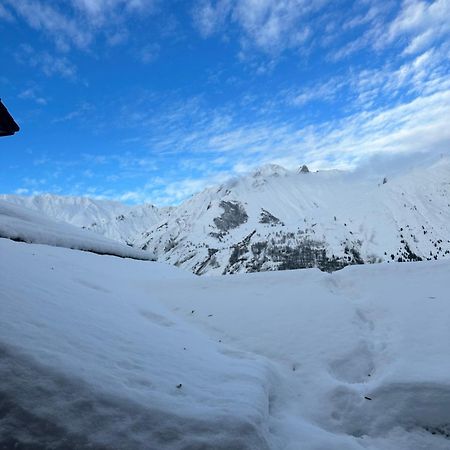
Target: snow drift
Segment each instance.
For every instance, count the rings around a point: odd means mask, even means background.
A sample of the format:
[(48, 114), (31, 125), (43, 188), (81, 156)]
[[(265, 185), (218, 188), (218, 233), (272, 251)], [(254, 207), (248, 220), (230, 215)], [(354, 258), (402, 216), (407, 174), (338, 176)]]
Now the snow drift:
[(0, 237), (31, 243), (44, 244), (87, 251), (100, 254), (106, 254), (137, 259), (148, 260), (155, 259), (151, 253), (138, 250), (108, 239), (91, 231), (83, 230), (62, 222), (56, 222), (47, 218), (41, 214), (18, 205), (0, 200)]
[(199, 278), (160, 263), (122, 259), (48, 246), (20, 243), (0, 238), (0, 444), (7, 448), (189, 449), (396, 450), (427, 449), (440, 450), (449, 449), (450, 358), (447, 346), (450, 341), (450, 263), (442, 261), (392, 265), (355, 266), (329, 275), (316, 270), (291, 271)]
[(157, 280), (171, 282), (183, 275), (168, 267), (154, 263), (142, 263), (58, 248), (30, 245), (0, 239), (1, 264), (0, 369), (1, 424), (0, 429), (0, 443), (11, 448), (33, 446), (44, 448), (131, 448), (135, 449), (190, 448), (267, 448), (265, 423), (269, 388), (267, 366), (261, 358), (236, 354), (230, 356), (220, 345), (169, 313), (159, 301), (152, 285)]
[(51, 194), (45, 194), (32, 196), (6, 195), (2, 194), (0, 199), (38, 212), (53, 220), (62, 221), (81, 228), (87, 228), (108, 238), (122, 243), (129, 244), (138, 236), (165, 217), (170, 208), (157, 208), (150, 204), (130, 206), (115, 201), (94, 199), (83, 197), (60, 196)]

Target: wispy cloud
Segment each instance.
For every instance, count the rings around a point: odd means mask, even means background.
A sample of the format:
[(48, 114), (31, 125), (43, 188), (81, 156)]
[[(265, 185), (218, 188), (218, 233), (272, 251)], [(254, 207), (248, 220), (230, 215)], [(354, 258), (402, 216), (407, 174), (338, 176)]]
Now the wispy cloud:
[(236, 25), (241, 34), (241, 45), (244, 51), (254, 47), (268, 53), (276, 53), (286, 48), (297, 48), (307, 41), (311, 33), (308, 22), (303, 19), (323, 6), (324, 1), (288, 0), (281, 1), (269, 0), (258, 2), (251, 0), (202, 0), (196, 3), (193, 12), (194, 21), (203, 37), (208, 37), (216, 33), (225, 32), (227, 22)]
[[(447, 118), (450, 114), (450, 85), (447, 89), (400, 104), (394, 107), (387, 107), (372, 111), (359, 112), (343, 119), (304, 127), (294, 122), (275, 122), (266, 120), (255, 123), (238, 123), (225, 121), (222, 129), (210, 129), (206, 127), (196, 135), (195, 141), (184, 142), (184, 134), (173, 131), (171, 138), (179, 143), (178, 151), (183, 152), (183, 164), (178, 166), (178, 170), (166, 171), (163, 177), (157, 176), (158, 170), (140, 187), (122, 191), (115, 189), (101, 194), (107, 197), (133, 203), (149, 202), (160, 205), (170, 205), (177, 204), (204, 188), (223, 182), (231, 176), (241, 174), (267, 163), (276, 163), (293, 170), (305, 162), (313, 169), (354, 169), (368, 164), (373, 158), (383, 156), (382, 161), (390, 161), (394, 156), (433, 155), (450, 152), (450, 131)], [(117, 173), (120, 179), (120, 169)]]
[(83, 48), (88, 46), (92, 37), (91, 33), (86, 28), (81, 26), (75, 18), (69, 17), (50, 4), (37, 0), (22, 0), (18, 2), (14, 0), (5, 0), (6, 4), (16, 13), (16, 15), (26, 21), (29, 26), (37, 30), (42, 31), (53, 37), (58, 45), (62, 46), (73, 45)]
[(220, 35), (227, 40), (237, 37), (241, 46), (240, 56), (250, 56), (254, 49), (273, 56), (289, 49), (299, 50), (307, 55), (313, 47), (322, 46), (327, 49), (332, 60), (338, 61), (364, 49), (379, 50), (393, 44), (403, 47), (404, 52), (410, 54), (422, 51), (441, 38), (448, 36), (450, 32), (449, 18), (450, 12), (450, 3), (446, 0), (425, 1), (421, 0), (404, 0), (400, 3), (392, 0), (388, 0), (381, 2), (374, 0), (340, 2), (295, 0), (267, 0), (258, 2), (253, 0), (198, 0), (193, 9), (193, 20), (201, 35), (206, 38), (216, 35)]
[(47, 103), (47, 99), (43, 97), (43, 96), (39, 94), (37, 89), (33, 87), (28, 87), (20, 92), (17, 97), (23, 100), (30, 100), (40, 105), (46, 105)]
[(349, 84), (349, 80), (342, 77), (334, 77), (323, 82), (317, 82), (308, 86), (299, 89), (295, 88), (291, 88), (285, 92), (286, 101), (294, 106), (301, 107), (311, 102), (318, 101), (327, 103), (332, 100)]
[[(80, 51), (95, 58), (97, 53), (102, 53), (100, 45), (111, 47), (123, 45), (128, 41), (133, 24), (143, 20), (154, 13), (156, 4), (160, 4), (160, 0), (69, 0), (62, 2), (48, 2), (44, 0), (3, 0), (4, 5), (0, 4), (0, 20), (20, 23), (24, 23), (54, 44), (52, 48), (48, 46), (43, 50), (39, 49), (41, 43), (30, 41), (20, 49), (18, 59), (32, 67), (38, 68), (48, 76), (62, 76), (72, 80), (76, 78), (77, 68), (71, 55), (75, 51)], [(142, 43), (136, 38), (129, 52), (136, 54), (136, 59), (146, 64), (155, 60), (158, 56), (159, 48), (156, 43), (151, 45), (147, 42)]]
[[(366, 14), (351, 18), (343, 24), (344, 30), (355, 26), (366, 25), (363, 33), (354, 39), (348, 41), (330, 53), (330, 57), (335, 60), (346, 58), (354, 53), (367, 48), (380, 51), (389, 46), (397, 47), (403, 55), (413, 55), (424, 51), (440, 41), (445, 40), (450, 34), (450, 2), (446, 0), (425, 1), (421, 0), (404, 0), (399, 4), (395, 2), (383, 2), (383, 8), (379, 7), (379, 2), (365, 1), (369, 8)], [(393, 19), (388, 16), (390, 11), (394, 11)]]
[(42, 0), (4, 0), (5, 4), (9, 7), (9, 11), (13, 11), (16, 15), (24, 20), (31, 27), (52, 37), (59, 48), (64, 50), (72, 46), (83, 49), (87, 48), (98, 35), (109, 34), (123, 26), (128, 18), (136, 14), (146, 15), (153, 12), (157, 0), (70, 0), (64, 3), (64, 8), (57, 2), (46, 2)]
[(158, 57), (161, 50), (161, 48), (159, 44), (153, 43), (151, 44), (147, 44), (137, 49), (135, 53), (138, 60), (142, 62), (144, 64), (148, 64), (154, 62)]
[(450, 2), (447, 0), (438, 0), (431, 2), (416, 0), (404, 0), (400, 12), (390, 25), (386, 39), (390, 43), (395, 39), (404, 38), (406, 41), (405, 53), (417, 53), (435, 42), (441, 38), (450, 35)]
[(75, 109), (71, 110), (65, 114), (61, 116), (57, 117), (53, 119), (53, 123), (59, 123), (71, 121), (75, 119), (80, 119), (83, 123), (83, 117), (95, 109), (91, 104), (86, 102), (81, 102), (83, 103), (78, 104)]
[[(136, 174), (141, 163), (147, 171), (147, 163), (154, 162), (153, 173), (157, 173), (160, 161), (166, 169), (164, 180), (154, 178), (143, 187), (129, 192), (126, 199), (133, 202), (148, 201), (162, 205), (177, 203), (199, 190), (232, 176), (267, 163), (277, 163), (292, 169), (306, 162), (314, 169), (344, 168), (349, 169), (355, 168), (377, 155), (391, 156), (421, 153), (430, 154), (448, 151), (450, 147), (450, 130), (447, 123), (450, 116), (450, 81), (431, 79), (419, 82), (424, 89), (409, 99), (366, 109), (355, 107), (353, 113), (337, 119), (306, 125), (293, 119), (284, 120), (276, 119), (268, 115), (256, 121), (247, 120), (226, 112), (222, 118), (219, 111), (207, 113), (195, 102), (178, 111), (180, 116), (161, 114), (158, 124), (152, 119), (152, 126), (161, 127), (158, 134), (165, 137), (158, 139), (154, 137), (147, 141), (148, 157), (144, 156), (140, 162), (128, 155), (120, 164), (122, 169), (116, 173), (127, 173), (127, 166)], [(389, 77), (387, 72), (378, 78), (379, 85), (367, 85), (359, 80), (360, 95), (381, 88)], [(177, 163), (177, 170), (168, 171), (170, 155), (184, 155)], [(190, 129), (183, 121), (182, 116), (189, 117)], [(122, 194), (115, 192), (115, 198), (121, 198)], [(395, 80), (391, 90), (397, 88)], [(357, 96), (355, 102), (361, 101)]]
[(17, 51), (15, 56), (17, 61), (30, 67), (35, 68), (43, 72), (48, 77), (56, 75), (72, 80), (76, 78), (77, 70), (75, 65), (65, 56), (54, 55), (46, 51), (36, 51), (34, 48), (27, 44), (23, 44)]
[(201, 0), (194, 6), (193, 15), (194, 22), (202, 36), (209, 37), (221, 29), (224, 25), (233, 7), (233, 2), (230, 0), (219, 0), (214, 3), (208, 0)]
[(0, 4), (0, 19), (5, 20), (9, 22), (13, 22), (14, 20), (14, 18), (11, 12), (7, 9), (5, 5)]

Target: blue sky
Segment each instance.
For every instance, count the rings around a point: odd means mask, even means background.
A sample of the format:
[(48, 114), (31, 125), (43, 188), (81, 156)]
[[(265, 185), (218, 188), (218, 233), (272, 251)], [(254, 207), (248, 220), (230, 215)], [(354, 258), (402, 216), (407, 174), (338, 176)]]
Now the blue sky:
[(0, 193), (29, 194), (47, 192), (115, 199), (131, 203), (150, 202), (160, 205), (175, 204), (207, 186), (266, 163), (277, 163), (291, 169), (306, 162), (313, 169), (358, 167), (374, 160), (445, 153), (450, 150), (450, 0), (420, 1), (361, 0), (357, 1), (295, 0), (0, 0), (1, 61), (0, 96), (21, 126), (20, 134), (0, 140)]

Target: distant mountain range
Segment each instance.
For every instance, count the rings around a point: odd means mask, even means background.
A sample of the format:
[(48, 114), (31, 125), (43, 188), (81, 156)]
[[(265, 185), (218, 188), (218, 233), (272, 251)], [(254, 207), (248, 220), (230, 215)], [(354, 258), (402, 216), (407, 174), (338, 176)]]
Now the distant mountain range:
[(30, 197), (3, 195), (0, 198), (40, 212), (51, 218), (95, 231), (109, 238), (155, 254), (158, 259), (183, 268), (197, 274), (221, 274), (316, 267), (330, 272), (351, 264), (428, 260), (450, 257), (450, 161), (442, 158), (438, 163), (392, 177), (366, 178), (352, 173), (337, 171), (309, 172), (305, 166), (297, 171), (289, 171), (277, 165), (267, 165), (245, 176), (233, 179), (219, 186), (202, 191), (177, 207), (159, 208), (149, 204), (130, 207), (117, 202), (71, 197), (63, 197), (48, 194)]

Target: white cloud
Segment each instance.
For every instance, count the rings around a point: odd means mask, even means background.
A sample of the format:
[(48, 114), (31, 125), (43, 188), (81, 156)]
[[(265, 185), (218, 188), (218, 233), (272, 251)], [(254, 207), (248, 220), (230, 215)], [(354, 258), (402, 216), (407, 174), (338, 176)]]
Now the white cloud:
[(369, 3), (368, 5), (369, 9), (363, 13), (358, 13), (354, 16), (352, 16), (344, 23), (342, 28), (345, 30), (360, 27), (364, 25), (370, 24), (378, 17), (383, 14), (383, 10), (387, 9), (385, 3), (381, 9), (379, 4), (375, 4), (373, 5)]
[(406, 61), (399, 66), (392, 66), (392, 64), (377, 69), (367, 70), (363, 70), (350, 80), (353, 90), (357, 93), (359, 101), (359, 105), (369, 107), (380, 98), (388, 101), (392, 101), (401, 96), (414, 93), (417, 94), (429, 94), (437, 90), (445, 88), (446, 84), (445, 78), (445, 61), (447, 57), (444, 49), (430, 49)]
[[(399, 157), (415, 157), (419, 154), (432, 156), (450, 152), (450, 130), (447, 119), (450, 115), (450, 83), (446, 88), (425, 96), (417, 96), (411, 101), (371, 111), (359, 112), (340, 120), (334, 120), (318, 125), (302, 126), (294, 122), (276, 122), (270, 119), (252, 123), (240, 124), (223, 122), (224, 127), (213, 130), (206, 126), (197, 134), (195, 142), (183, 142), (183, 132), (173, 131), (171, 138), (179, 143), (177, 150), (182, 156), (183, 164), (179, 165), (178, 173), (171, 173), (162, 178), (153, 178), (141, 188), (113, 196), (121, 200), (134, 203), (149, 202), (161, 205), (177, 204), (199, 191), (222, 182), (232, 176), (241, 174), (267, 163), (275, 163), (294, 170), (305, 163), (313, 170), (334, 168), (343, 169), (353, 169), (366, 165), (376, 157), (380, 166), (383, 161), (400, 161)], [(184, 153), (195, 147), (198, 152)], [(209, 164), (213, 159), (219, 164)], [(162, 145), (172, 145), (165, 141)]]
[[(301, 0), (288, 0), (280, 2), (273, 2), (260, 3), (253, 0), (249, 0), (245, 3), (240, 3), (236, 13), (239, 21), (252, 39), (255, 39), (256, 43), (263, 48), (268, 49), (279, 46), (284, 47), (297, 47), (305, 42), (310, 34), (309, 24), (307, 20), (302, 20), (307, 14), (319, 8), (323, 2), (312, 2)], [(258, 5), (257, 10), (253, 9), (254, 5)]]
[(387, 37), (387, 42), (391, 43), (396, 39), (403, 37), (407, 38), (407, 45), (405, 49), (405, 53), (410, 54), (421, 51), (429, 46), (442, 37), (450, 35), (450, 0), (437, 0), (430, 2), (414, 0), (404, 0), (399, 14), (392, 22), (389, 27)]
[(195, 6), (193, 14), (194, 21), (199, 31), (203, 37), (209, 37), (220, 29), (224, 24), (228, 17), (231, 10), (232, 4), (232, 0), (219, 0), (215, 2), (215, 4), (208, 0), (202, 0)]
[[(43, 0), (4, 0), (5, 4), (31, 27), (45, 33), (53, 38), (59, 50), (66, 51), (73, 47), (81, 49), (87, 49), (99, 34), (103, 34), (107, 37), (107, 41), (113, 43), (122, 42), (128, 36), (123, 24), (132, 16), (138, 14), (142, 16), (153, 13), (155, 4), (160, 0), (69, 0), (65, 2), (47, 2)], [(0, 10), (0, 18), (4, 16), (3, 11), (9, 12), (2, 6)]]
[(121, 17), (136, 13), (142, 13), (147, 14), (153, 12), (157, 0), (71, 0), (72, 5), (87, 17), (90, 23), (96, 24), (97, 26), (106, 24), (111, 21), (118, 21)]
[(143, 203), (146, 201), (145, 198), (145, 194), (140, 191), (128, 191), (124, 193), (123, 193), (118, 196), (118, 200), (125, 203), (129, 202), (134, 203)]
[[(216, 126), (209, 126), (207, 122), (200, 127), (195, 125), (195, 115), (190, 116), (197, 130), (194, 140), (184, 140), (186, 130), (173, 128), (161, 142), (152, 141), (152, 151), (164, 151), (166, 145), (182, 155), (194, 151), (197, 156), (204, 154), (204, 160), (219, 159), (221, 168), (228, 167), (238, 171), (270, 162), (278, 162), (293, 168), (305, 162), (311, 164), (313, 168), (354, 167), (375, 154), (401, 154), (421, 152), (431, 153), (450, 149), (450, 129), (447, 122), (450, 115), (450, 81), (436, 77), (423, 80), (419, 75), (416, 94), (411, 99), (363, 110), (358, 105), (359, 97), (357, 95), (354, 113), (341, 119), (332, 120), (319, 124), (304, 126), (293, 119), (284, 122), (270, 117), (251, 122), (215, 120)], [(382, 72), (376, 76), (377, 84), (365, 85), (375, 74), (370, 73), (350, 81), (350, 85), (360, 90), (359, 95), (375, 95), (374, 90), (383, 96), (383, 86), (387, 89), (384, 94), (388, 95), (389, 90), (395, 91), (399, 84), (405, 83), (405, 76), (409, 77), (413, 86), (422, 66), (428, 65), (430, 55), (420, 55), (407, 69), (401, 69), (400, 73), (406, 71), (407, 75), (396, 73)], [(214, 174), (214, 166), (210, 165), (209, 177)], [(392, 77), (392, 86), (386, 85)]]
[(286, 92), (287, 102), (295, 106), (300, 107), (314, 101), (327, 102), (335, 98), (347, 83), (342, 77), (334, 77), (322, 83), (317, 83), (299, 90), (291, 89)]
[[(364, 49), (368, 49), (380, 52), (389, 47), (400, 48), (400, 53), (404, 56), (413, 56), (418, 53), (423, 52), (435, 46), (439, 46), (439, 42), (450, 36), (450, 0), (434, 0), (430, 1), (418, 0), (405, 0), (401, 2), (383, 1), (381, 9), (380, 2), (368, 0), (360, 4), (368, 6), (367, 13), (354, 16), (350, 13), (348, 20), (343, 23), (342, 29), (347, 30), (364, 25), (364, 27), (357, 37), (340, 45), (337, 50), (332, 50), (329, 55), (331, 60), (338, 61)], [(342, 38), (341, 28), (335, 27), (334, 39), (338, 41)], [(326, 35), (327, 44), (333, 43), (333, 39)], [(395, 13), (393, 19), (388, 19), (388, 15), (391, 11)]]
[(200, 0), (194, 10), (194, 21), (202, 35), (206, 37), (223, 30), (227, 21), (236, 25), (242, 33), (241, 42), (244, 52), (253, 47), (268, 53), (276, 53), (286, 48), (297, 48), (303, 45), (310, 36), (311, 31), (307, 20), (303, 20), (308, 14), (320, 8), (326, 2), (319, 0), (314, 2), (302, 0)]
[(326, 130), (321, 134), (316, 134), (316, 141), (314, 147), (305, 154), (310, 158), (326, 160), (336, 154), (336, 160), (347, 161), (355, 165), (375, 154), (393, 154), (426, 152), (430, 153), (442, 151), (450, 148), (450, 131), (448, 127), (446, 118), (450, 116), (450, 89), (424, 97), (419, 97), (410, 102), (404, 103), (397, 106), (368, 113), (359, 113), (341, 122), (333, 125), (333, 129)]
[(447, 76), (448, 49), (444, 46), (436, 49), (432, 48), (408, 58), (395, 59), (387, 62), (382, 66), (372, 69), (363, 69), (359, 71), (350, 71), (346, 74), (309, 84), (300, 89), (291, 88), (285, 92), (286, 100), (290, 104), (301, 107), (311, 102), (327, 103), (345, 97), (348, 110), (371, 110), (378, 102), (390, 103), (398, 101), (402, 96), (424, 94), (429, 94), (445, 87), (450, 81)]
[(54, 7), (41, 1), (35, 0), (22, 0), (18, 1), (12, 0), (5, 0), (8, 5), (14, 10), (16, 14), (25, 20), (29, 26), (37, 30), (45, 32), (52, 36), (59, 41), (67, 41), (76, 46), (82, 48), (87, 47), (90, 42), (92, 37), (90, 32), (83, 27), (73, 18), (68, 17)]
[(14, 191), (14, 193), (17, 195), (27, 195), (29, 193), (29, 189), (25, 188), (19, 188)]
[(200, 179), (186, 178), (186, 179), (175, 181), (171, 181), (156, 179), (141, 188), (126, 191), (121, 193), (116, 191), (106, 191), (100, 195), (104, 198), (111, 198), (123, 202), (136, 204), (143, 203), (151, 203), (160, 206), (172, 205), (177, 204), (194, 194), (200, 191), (211, 184), (212, 180), (204, 178)]
[[(258, 119), (237, 117), (227, 111), (209, 111), (198, 99), (175, 104), (164, 112), (160, 111), (156, 119), (151, 107), (147, 116), (141, 115), (143, 127), (156, 128), (159, 138), (153, 137), (144, 147), (145, 139), (142, 135), (141, 152), (101, 155), (84, 155), (81, 166), (97, 174), (96, 165), (106, 166), (108, 173), (114, 172), (114, 176), (107, 180), (112, 186), (95, 193), (105, 198), (113, 198), (132, 203), (152, 202), (161, 205), (176, 204), (202, 189), (219, 183), (231, 176), (245, 172), (266, 163), (277, 163), (293, 170), (305, 162), (313, 170), (330, 168), (351, 169), (365, 164), (372, 158), (382, 156), (390, 160), (394, 157), (420, 154), (431, 155), (450, 151), (450, 129), (447, 124), (450, 113), (450, 80), (437, 76), (417, 83), (423, 87), (408, 99), (364, 110), (357, 106), (358, 96), (352, 113), (345, 117), (311, 125), (305, 125), (294, 116), (283, 121), (268, 114)], [(361, 75), (362, 84), (357, 76), (348, 84), (361, 92), (379, 90), (391, 79), (395, 91), (397, 83), (393, 74), (380, 69), (380, 73)], [(426, 53), (414, 59), (412, 73), (428, 66), (433, 56)], [(40, 184), (27, 180), (23, 185), (30, 189), (42, 188)], [(130, 179), (137, 188), (119, 190), (125, 180), (128, 187)], [(81, 184), (78, 193), (86, 192)], [(366, 84), (372, 78), (373, 84)]]
[[(247, 57), (255, 48), (272, 55), (290, 48), (302, 50), (306, 53), (319, 42), (325, 47), (330, 49), (330, 59), (340, 60), (366, 48), (378, 50), (383, 49), (388, 45), (403, 45), (406, 55), (424, 51), (439, 39), (450, 34), (450, 0), (405, 0), (401, 3), (390, 0), (386, 0), (381, 3), (375, 0), (355, 1), (344, 8), (327, 0), (310, 1), (302, 0), (198, 0), (193, 11), (194, 22), (203, 37), (208, 37), (218, 32), (227, 38), (236, 34), (241, 44), (240, 59)], [(359, 30), (356, 36), (351, 38), (353, 30)], [(388, 19), (393, 12), (394, 18)]]

